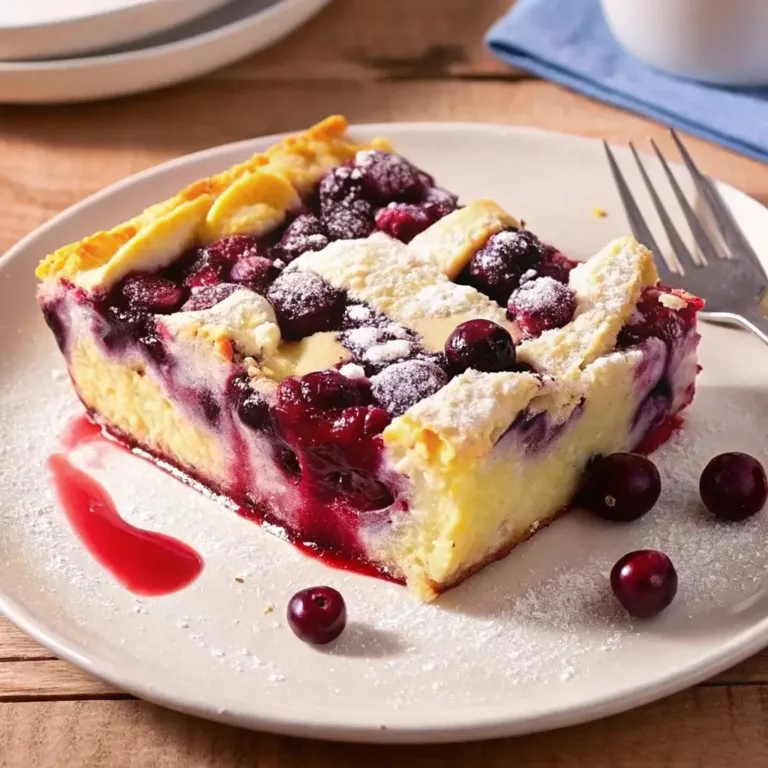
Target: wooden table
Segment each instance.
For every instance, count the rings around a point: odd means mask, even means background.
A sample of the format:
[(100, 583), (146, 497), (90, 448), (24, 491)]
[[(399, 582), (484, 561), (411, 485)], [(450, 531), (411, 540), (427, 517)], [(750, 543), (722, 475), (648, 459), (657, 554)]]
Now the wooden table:
[[(195, 82), (148, 95), (98, 104), (32, 108), (0, 107), (0, 253), (54, 214), (118, 179), (171, 158), (218, 144), (305, 126), (331, 112), (343, 112), (354, 122), (425, 120), (473, 120), (528, 125), (622, 141), (652, 136), (669, 147), (663, 127), (511, 70), (484, 51), (481, 35), (509, 4), (507, 0), (337, 0), (316, 19), (290, 38), (266, 52)], [(465, 766), (481, 761), (489, 768), (513, 765), (631, 768), (638, 766), (768, 766), (768, 653), (762, 654), (707, 683), (640, 710), (584, 726), (512, 740), (445, 747), (389, 748), (320, 743), (251, 733), (190, 718), (138, 701), (58, 660), (0, 618), (0, 766), (223, 766), (358, 768), (362, 766)], [(703, 169), (768, 204), (768, 168), (697, 139), (688, 142)]]

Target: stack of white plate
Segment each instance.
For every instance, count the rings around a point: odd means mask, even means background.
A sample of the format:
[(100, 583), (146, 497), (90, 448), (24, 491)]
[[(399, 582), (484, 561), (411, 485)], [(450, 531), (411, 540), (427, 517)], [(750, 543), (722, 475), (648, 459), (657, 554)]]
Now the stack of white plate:
[(297, 28), (331, 0), (65, 0), (0, 0), (0, 103), (42, 103), (92, 100), (134, 93), (173, 84), (219, 68), (264, 48)]

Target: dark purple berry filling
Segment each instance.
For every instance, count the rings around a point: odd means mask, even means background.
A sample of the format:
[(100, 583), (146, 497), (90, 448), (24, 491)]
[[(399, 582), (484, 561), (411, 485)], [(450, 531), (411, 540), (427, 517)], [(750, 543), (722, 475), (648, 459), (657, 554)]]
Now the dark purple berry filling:
[(506, 306), (512, 292), (519, 287), (524, 280), (544, 276), (563, 282), (568, 281), (568, 274), (575, 264), (557, 250), (543, 243), (530, 231), (523, 229), (503, 230), (490, 237), (485, 246), (475, 253), (463, 275), (462, 280), (493, 299), (502, 306)]
[(191, 290), (190, 297), (181, 307), (181, 311), (199, 311), (208, 309), (223, 301), (239, 290), (242, 290), (241, 286), (233, 283), (218, 283), (211, 285), (198, 287)]
[(429, 179), (404, 158), (396, 154), (375, 150), (370, 150), (357, 153), (355, 160), (356, 170), (364, 188), (367, 198), (376, 204), (383, 205), (391, 201), (412, 202), (423, 200), (428, 191), (427, 183)]
[(121, 291), (131, 308), (152, 313), (172, 313), (180, 307), (184, 300), (185, 293), (183, 289), (168, 278), (146, 273), (141, 273), (128, 276), (122, 281)]
[(365, 238), (374, 230), (374, 210), (370, 203), (360, 198), (349, 203), (330, 206), (324, 209), (323, 216), (324, 224), (330, 238), (334, 240), (356, 239)]
[(271, 256), (275, 259), (279, 259), (286, 265), (306, 252), (321, 250), (327, 246), (330, 240), (323, 224), (314, 214), (301, 214), (288, 225), (279, 241), (272, 247)]
[(56, 299), (42, 306), (42, 310), (45, 321), (53, 334), (58, 347), (61, 352), (65, 353), (68, 335), (68, 330), (69, 326), (65, 318), (65, 302), (61, 299)]
[(247, 287), (251, 290), (262, 295), (266, 294), (270, 286), (278, 276), (280, 272), (271, 260), (265, 257), (252, 255), (244, 257), (235, 263), (230, 272), (230, 281)]
[(357, 201), (366, 199), (366, 195), (361, 172), (351, 164), (346, 164), (328, 171), (319, 183), (318, 191), (321, 213), (341, 205), (346, 206), (350, 205)]
[(409, 360), (391, 365), (371, 379), (371, 388), (374, 399), (394, 418), (400, 416), (411, 407), (425, 398), (434, 394), (448, 383), (448, 377), (444, 370), (434, 363), (424, 360)]
[(404, 243), (408, 243), (414, 238), (445, 215), (445, 211), (439, 204), (425, 203), (414, 204), (404, 203), (391, 203), (377, 212), (375, 220), (376, 229), (383, 232)]
[(239, 392), (237, 398), (237, 413), (242, 422), (252, 429), (257, 430), (269, 430), (271, 426), (271, 419), (268, 405), (263, 395), (251, 389), (247, 382), (247, 377), (241, 377), (238, 387)]
[(316, 333), (336, 329), (340, 324), (344, 308), (344, 294), (312, 272), (300, 271), (284, 272), (271, 286), (267, 294), (267, 298), (274, 308), (283, 337), (289, 340), (299, 340)]
[[(620, 349), (634, 346), (649, 338), (655, 337), (665, 341), (669, 350), (678, 343), (695, 325), (696, 314), (703, 306), (702, 300), (680, 291), (659, 284), (645, 289), (630, 320), (619, 333), (617, 345)], [(680, 295), (686, 302), (686, 306), (678, 310), (663, 305), (659, 299), (662, 294)]]

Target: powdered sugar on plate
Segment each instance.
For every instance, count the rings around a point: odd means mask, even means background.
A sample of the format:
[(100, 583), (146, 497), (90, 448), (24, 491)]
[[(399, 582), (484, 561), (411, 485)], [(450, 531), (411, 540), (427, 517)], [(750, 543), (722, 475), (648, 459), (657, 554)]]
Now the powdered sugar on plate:
[[(639, 647), (660, 645), (675, 658), (678, 637), (704, 636), (745, 625), (764, 609), (768, 514), (735, 526), (719, 525), (703, 513), (697, 499), (697, 475), (710, 456), (727, 448), (749, 451), (766, 461), (763, 425), (768, 422), (768, 393), (743, 388), (730, 398), (722, 387), (702, 387), (685, 429), (656, 455), (665, 484), (662, 499), (650, 516), (629, 526), (614, 526), (576, 510), (432, 605), (419, 604), (402, 587), (326, 568), (218, 503), (186, 487), (140, 459), (109, 447), (90, 471), (110, 489), (122, 514), (133, 524), (175, 535), (200, 551), (207, 563), (202, 577), (187, 590), (162, 599), (138, 599), (124, 591), (90, 558), (57, 511), (42, 468), (46, 455), (57, 447), (53, 428), (78, 410), (67, 381), (39, 375), (45, 356), (33, 355), (18, 377), (0, 379), (0, 426), (6, 438), (0, 471), (1, 497), (14, 500), (1, 509), (4, 541), (0, 546), (0, 578), (5, 591), (45, 618), (46, 626), (86, 646), (91, 642), (152, 669), (172, 655), (177, 668), (163, 678), (172, 688), (207, 688), (222, 707), (249, 700), (254, 691), (275, 701), (299, 691), (312, 702), (348, 701), (372, 691), (385, 712), (405, 712), (425, 705), (447, 707), (500, 700), (517, 690), (535, 698), (550, 689), (562, 698), (611, 667), (631, 679)], [(617, 607), (606, 578), (614, 561), (630, 548), (660, 548), (673, 559), (681, 581), (676, 602), (655, 622), (633, 622)], [(289, 594), (310, 584), (326, 582), (343, 591), (351, 620), (345, 634), (321, 657), (293, 637), (282, 617)], [(78, 454), (84, 467), (89, 457)]]

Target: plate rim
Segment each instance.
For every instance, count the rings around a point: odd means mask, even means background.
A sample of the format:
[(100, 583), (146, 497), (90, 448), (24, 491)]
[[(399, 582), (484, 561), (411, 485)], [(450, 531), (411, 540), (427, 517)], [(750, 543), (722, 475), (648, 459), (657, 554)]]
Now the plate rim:
[[(4, 22), (0, 24), (0, 32), (46, 31), (61, 31), (65, 27), (72, 24), (87, 23), (97, 20), (108, 19), (112, 16), (134, 12), (138, 12), (145, 8), (164, 0), (121, 0), (121, 5), (104, 10), (88, 10), (72, 15), (59, 16), (46, 21), (32, 22), (22, 22), (15, 24)], [(229, 0), (217, 0), (222, 5)]]
[(69, 57), (36, 61), (0, 61), (0, 74), (62, 72), (111, 65), (116, 66), (128, 63), (137, 63), (149, 58), (177, 54), (200, 46), (214, 43), (258, 22), (269, 21), (271, 17), (290, 12), (305, 5), (318, 4), (318, 12), (333, 0), (274, 0), (271, 5), (261, 9), (246, 17), (195, 35), (163, 44), (123, 52)]
[[(500, 705), (475, 705), (466, 710), (460, 707), (441, 715), (440, 722), (410, 724), (399, 719), (395, 725), (366, 723), (344, 724), (328, 716), (328, 709), (305, 710), (297, 717), (254, 712), (241, 708), (219, 709), (201, 699), (161, 691), (151, 685), (127, 679), (112, 662), (45, 627), (44, 622), (7, 595), (0, 583), (0, 612), (15, 625), (57, 656), (133, 695), (171, 709), (226, 724), (285, 735), (349, 742), (376, 743), (445, 743), (473, 741), (534, 733), (584, 723), (639, 707), (691, 687), (737, 664), (768, 646), (768, 616), (756, 622), (705, 657), (628, 690), (604, 694), (586, 705), (578, 703), (549, 707), (546, 712), (510, 716), (499, 711)], [(92, 205), (154, 175), (235, 152), (255, 152), (293, 133), (292, 131), (219, 145), (171, 159), (113, 183), (64, 210), (25, 236), (0, 258), (0, 269), (25, 252), (39, 239), (70, 217), (80, 215)], [(349, 132), (370, 135), (421, 132), (490, 132), (512, 136), (534, 136), (594, 145), (599, 139), (532, 127), (482, 122), (428, 122), (350, 124)], [(716, 180), (717, 186), (742, 202), (768, 211), (760, 202), (733, 186)], [(466, 714), (471, 711), (479, 713), (474, 720)]]
[[(4, 59), (0, 64), (13, 63), (28, 65), (88, 57), (100, 50), (139, 43), (142, 39), (171, 30), (222, 8), (229, 0), (189, 0), (186, 6), (170, 6), (162, 0), (120, 0), (120, 4), (106, 9), (86, 9), (69, 16), (59, 8), (60, 15), (36, 21), (0, 22), (0, 46), (5, 50)], [(51, 43), (54, 38), (60, 42)]]

